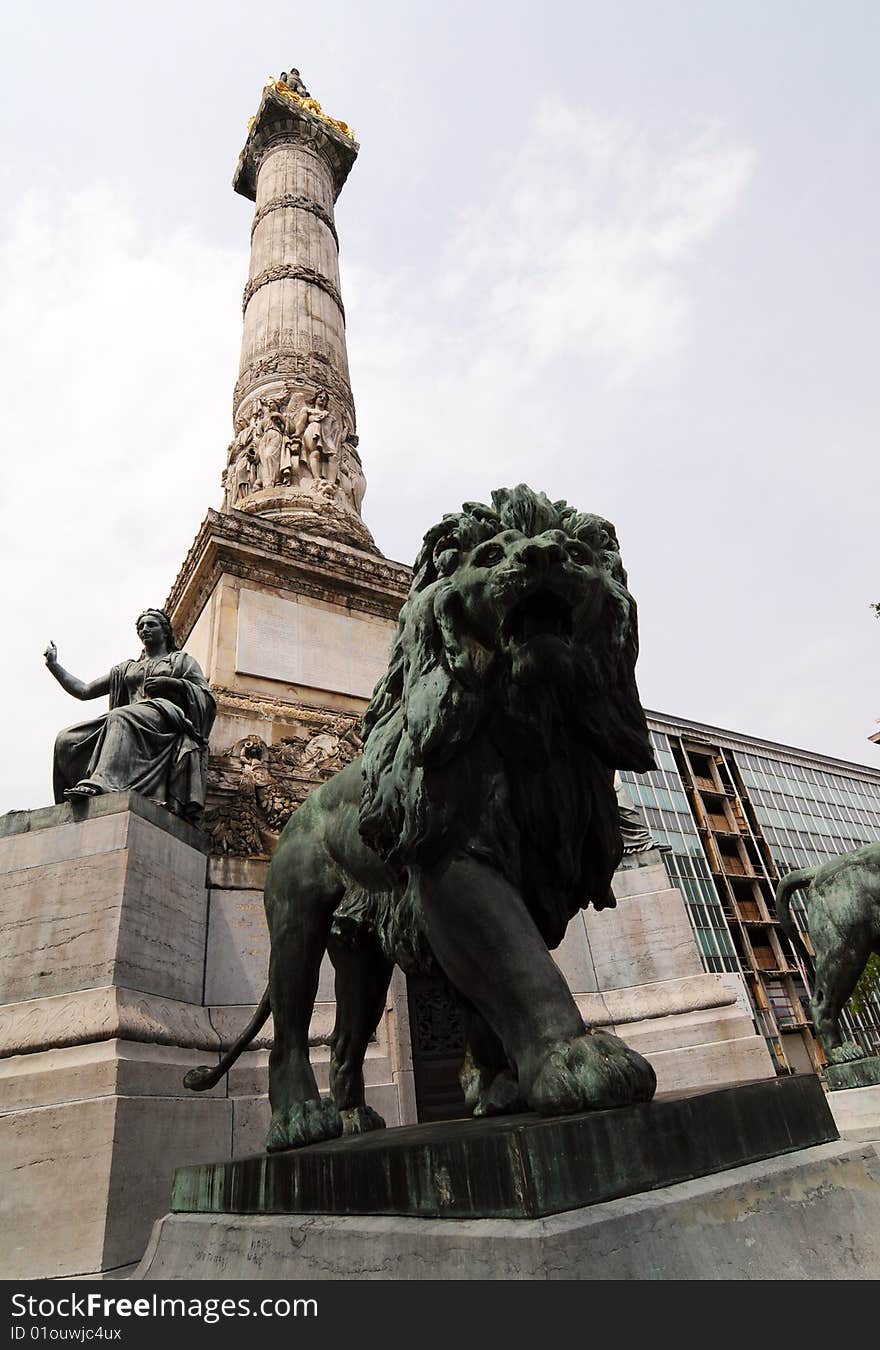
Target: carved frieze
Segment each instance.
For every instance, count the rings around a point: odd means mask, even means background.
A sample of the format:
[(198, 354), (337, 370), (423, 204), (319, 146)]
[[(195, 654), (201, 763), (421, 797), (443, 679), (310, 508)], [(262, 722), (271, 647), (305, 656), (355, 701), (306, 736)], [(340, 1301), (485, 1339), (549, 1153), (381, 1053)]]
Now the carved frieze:
[(210, 755), (208, 778), (208, 804), (203, 823), (215, 853), (243, 857), (270, 857), (285, 824), (310, 791), (352, 760), (361, 751), (356, 718), (338, 714), (323, 714), (321, 726), (302, 724), (292, 726), (289, 734), (271, 746), (254, 734), (246, 736), (221, 753)]
[(246, 403), (266, 387), (284, 384), (291, 388), (297, 384), (313, 392), (318, 388), (325, 388), (341, 410), (347, 424), (355, 429), (355, 412), (350, 388), (346, 379), (336, 369), (337, 353), (316, 348), (317, 337), (313, 333), (305, 336), (283, 328), (265, 336), (266, 345), (277, 348), (258, 357), (243, 369), (235, 387), (233, 399), (233, 420), (236, 427), (240, 425)]
[[(359, 516), (367, 482), (356, 450), (357, 440), (346, 413), (322, 386), (286, 382), (274, 388), (272, 393), (264, 392), (239, 409), (236, 435), (228, 447), (226, 468), (223, 475), (224, 509), (294, 511), (297, 507), (312, 511), (317, 504), (332, 503), (341, 511)], [(284, 493), (278, 502), (247, 499), (275, 488), (295, 490), (289, 501)], [(304, 493), (302, 502), (293, 498)]]
[(322, 526), (320, 539), (287, 524), (238, 512), (226, 514), (210, 509), (175, 579), (164, 608), (171, 614), (179, 640), (184, 642), (224, 573), (261, 586), (278, 587), (305, 596), (335, 602), (344, 594), (346, 606), (394, 620), (410, 586), (411, 568), (378, 555), (374, 545), (354, 549), (334, 542)]

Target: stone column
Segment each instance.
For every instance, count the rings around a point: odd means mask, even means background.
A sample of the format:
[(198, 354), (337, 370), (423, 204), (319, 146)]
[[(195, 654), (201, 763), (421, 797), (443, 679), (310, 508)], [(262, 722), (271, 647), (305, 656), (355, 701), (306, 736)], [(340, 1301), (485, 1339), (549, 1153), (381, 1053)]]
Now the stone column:
[(228, 451), (224, 507), (306, 527), (356, 545), (372, 547), (372, 539), (359, 517), (365, 482), (358, 454), (355, 413), (349, 377), (333, 206), (359, 151), (349, 127), (326, 116), (294, 73), (266, 86), (233, 179), (235, 190), (255, 202), (249, 275), (243, 298), (244, 324), (240, 373), (233, 400), (234, 438)]

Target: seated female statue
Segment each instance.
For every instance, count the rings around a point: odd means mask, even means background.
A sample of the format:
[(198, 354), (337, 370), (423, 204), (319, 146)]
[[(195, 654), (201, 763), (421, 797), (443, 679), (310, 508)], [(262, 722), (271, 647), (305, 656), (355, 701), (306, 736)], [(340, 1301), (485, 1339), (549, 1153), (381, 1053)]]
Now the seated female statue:
[(55, 802), (132, 789), (194, 823), (204, 808), (208, 739), (216, 712), (216, 703), (198, 663), (177, 648), (170, 622), (163, 610), (148, 609), (138, 617), (135, 628), (144, 647), (139, 658), (115, 665), (107, 675), (86, 683), (64, 670), (58, 662), (55, 644), (50, 642), (44, 654), (50, 672), (67, 692), (82, 701), (109, 694), (110, 710), (104, 716), (67, 728), (57, 736), (54, 754), (53, 782)]

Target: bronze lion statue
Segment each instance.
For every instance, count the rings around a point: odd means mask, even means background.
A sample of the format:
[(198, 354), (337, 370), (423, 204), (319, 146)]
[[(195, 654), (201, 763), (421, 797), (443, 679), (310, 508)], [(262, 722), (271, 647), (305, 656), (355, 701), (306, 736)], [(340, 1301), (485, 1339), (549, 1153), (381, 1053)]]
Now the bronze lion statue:
[[(384, 1125), (364, 1101), (363, 1056), (383, 1012), (393, 964), (408, 970), (440, 967), (465, 1009), (468, 1046), (463, 1084), (475, 1115), (522, 1109), (557, 1115), (651, 1100), (657, 1083), (650, 1064), (615, 1036), (587, 1028), (551, 954), (579, 907), (615, 905), (610, 883), (623, 851), (613, 782), (615, 769), (648, 770), (655, 766), (636, 686), (637, 619), (612, 524), (521, 486), (492, 493), (492, 507), (471, 502), (427, 531), (383, 676), (364, 715), (362, 755), (308, 797), (284, 829), (268, 872), (264, 903), (271, 937), (269, 987), (250, 1025), (216, 1068), (191, 1071), (186, 1085), (198, 1089), (215, 1083), (272, 1010), (275, 1036), (269, 1064), (270, 1152)], [(336, 1015), (330, 1071), (331, 1100), (321, 1100), (309, 1059), (309, 1028), (324, 951), (329, 951), (336, 973)]]
[(779, 883), (776, 894), (776, 912), (788, 937), (809, 960), (812, 956), (790, 916), (791, 893), (804, 887), (808, 929), (815, 952), (815, 977), (811, 1007), (816, 1033), (830, 1061), (841, 1062), (865, 1058), (865, 1051), (853, 1042), (843, 1040), (838, 1020), (872, 954), (880, 955), (880, 843), (870, 843), (816, 867), (789, 872)]

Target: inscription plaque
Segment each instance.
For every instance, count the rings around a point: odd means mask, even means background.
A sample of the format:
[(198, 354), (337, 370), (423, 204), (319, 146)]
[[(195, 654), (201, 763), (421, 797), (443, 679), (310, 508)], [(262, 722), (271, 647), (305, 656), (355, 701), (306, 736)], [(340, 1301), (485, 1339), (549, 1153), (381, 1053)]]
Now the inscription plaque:
[(389, 621), (349, 611), (332, 611), (309, 603), (243, 590), (239, 598), (236, 667), (238, 672), (368, 699), (387, 667), (388, 652), (395, 625)]

